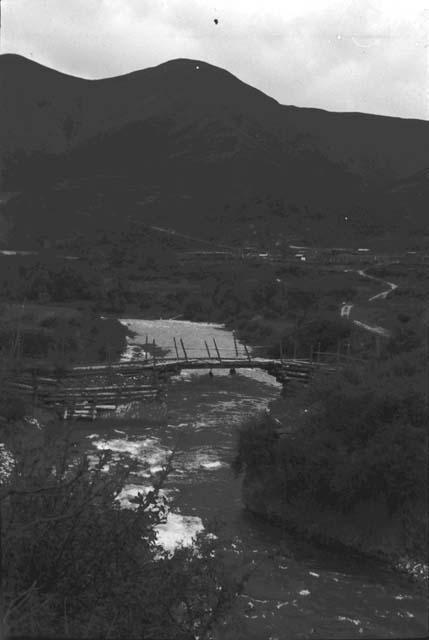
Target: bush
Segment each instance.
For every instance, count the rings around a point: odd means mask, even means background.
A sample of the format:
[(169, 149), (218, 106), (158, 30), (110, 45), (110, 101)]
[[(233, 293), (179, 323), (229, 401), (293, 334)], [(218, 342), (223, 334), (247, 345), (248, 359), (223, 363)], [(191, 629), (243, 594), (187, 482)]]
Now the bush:
[(343, 370), (340, 375), (322, 377), (314, 380), (309, 389), (302, 391), (294, 405), (289, 401), (288, 413), (281, 417), (281, 422), (289, 427), (291, 433), (286, 437), (276, 440), (275, 424), (267, 425), (267, 418), (247, 425), (241, 430), (235, 467), (239, 471), (244, 471), (249, 479), (266, 474), (267, 466), (279, 485), (285, 487), (289, 497), (315, 500), (321, 507), (333, 507), (344, 512), (350, 512), (358, 503), (370, 500), (380, 500), (386, 503), (391, 514), (412, 502), (424, 503), (424, 483), (427, 461), (425, 444), (428, 436), (429, 412), (424, 399), (424, 384), (418, 362), (406, 369), (404, 363), (398, 368), (397, 359), (379, 365), (378, 370), (372, 372), (365, 367)]
[(160, 499), (159, 490), (169, 471), (169, 462), (161, 474), (154, 478), (154, 489), (131, 500), (133, 508), (122, 508), (118, 499), (134, 468), (132, 461), (124, 457), (115, 463), (107, 452), (90, 458), (81, 452), (65, 433), (60, 437), (61, 427), (58, 423), (40, 430), (27, 424), (21, 428), (16, 424), (6, 435), (8, 453), (12, 462), (7, 477), (3, 479), (0, 491), (2, 550), (2, 591), (4, 598), (0, 604), (0, 614), (10, 634), (31, 637), (79, 637), (176, 638), (191, 639), (197, 630), (201, 638), (206, 638), (214, 625), (222, 623), (233, 600), (240, 589), (242, 578), (229, 554), (219, 541), (200, 536), (193, 548), (178, 550), (172, 557), (157, 546), (155, 526), (164, 520), (166, 504)]
[(273, 420), (266, 414), (261, 414), (259, 417), (251, 418), (243, 424), (238, 433), (237, 444), (237, 453), (232, 465), (234, 471), (237, 475), (243, 472), (245, 469), (251, 473), (255, 470), (272, 465), (275, 459), (275, 445), (278, 441), (278, 437)]
[(296, 333), (295, 338), (297, 342), (301, 347), (308, 348), (313, 345), (315, 349), (320, 347), (320, 351), (326, 351), (330, 349), (336, 349), (339, 342), (343, 341), (350, 336), (350, 322), (337, 318), (322, 317), (303, 323)]

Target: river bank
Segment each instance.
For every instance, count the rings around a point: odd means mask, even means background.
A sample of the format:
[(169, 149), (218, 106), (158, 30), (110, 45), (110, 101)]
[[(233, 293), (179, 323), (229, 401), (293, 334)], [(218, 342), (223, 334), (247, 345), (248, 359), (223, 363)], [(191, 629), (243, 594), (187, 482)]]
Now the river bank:
[[(158, 528), (159, 542), (169, 549), (181, 541), (190, 545), (194, 534), (200, 531), (216, 534), (220, 531), (239, 560), (252, 563), (252, 571), (243, 593), (234, 606), (231, 616), (243, 621), (244, 632), (234, 638), (259, 640), (263, 638), (300, 639), (304, 637), (361, 638), (387, 638), (399, 634), (403, 637), (424, 637), (426, 630), (426, 601), (420, 592), (401, 576), (388, 571), (380, 563), (356, 558), (350, 553), (307, 542), (301, 533), (292, 534), (257, 519), (243, 509), (241, 482), (234, 475), (231, 465), (236, 453), (240, 425), (251, 416), (263, 415), (269, 404), (279, 397), (281, 386), (264, 372), (241, 370), (233, 377), (227, 371), (215, 370), (214, 377), (185, 370), (170, 381), (166, 406), (136, 403), (118, 408), (117, 412), (91, 423), (73, 422), (66, 424), (69, 436), (78, 440), (82, 449), (90, 455), (111, 451), (112, 463), (125, 454), (137, 465), (121, 498), (124, 502), (150, 486), (170, 452), (175, 451), (173, 469), (164, 487), (169, 511), (166, 522)], [(129, 333), (127, 355), (141, 357), (147, 335), (174, 356), (174, 336), (181, 336), (192, 353), (205, 355), (205, 342), (214, 338), (221, 349), (234, 350), (234, 336), (220, 325), (169, 320), (145, 320), (130, 318), (124, 322)]]
[[(185, 370), (170, 382), (166, 404), (161, 406), (141, 403), (119, 407), (117, 412), (90, 424), (79, 422), (67, 424), (70, 437), (77, 433), (81, 448), (91, 455), (101, 451), (111, 452), (113, 462), (122, 455), (128, 455), (138, 464), (122, 497), (125, 501), (148, 488), (170, 452), (176, 451), (173, 470), (165, 486), (169, 512), (166, 521), (158, 530), (158, 541), (170, 550), (179, 542), (190, 544), (198, 530), (216, 534), (220, 529), (239, 560), (253, 563), (252, 574), (243, 593), (234, 606), (233, 616), (244, 621), (245, 631), (238, 637), (256, 640), (263, 638), (296, 639), (307, 637), (389, 638), (393, 635), (425, 637), (426, 602), (420, 591), (401, 576), (388, 571), (385, 565), (349, 553), (306, 541), (304, 534), (298, 531), (292, 533), (256, 519), (243, 509), (241, 483), (230, 468), (237, 449), (237, 437), (241, 424), (251, 416), (263, 415), (269, 404), (279, 398), (281, 386), (264, 372), (240, 370), (236, 376), (229, 376), (228, 371), (216, 370), (213, 377)], [(128, 334), (128, 346), (122, 357), (141, 357), (146, 348), (146, 336), (174, 357), (174, 337), (181, 337), (191, 354), (206, 356), (205, 341), (213, 345), (213, 337), (222, 351), (235, 351), (234, 336), (221, 325), (177, 320), (121, 319)], [(260, 460), (265, 448), (258, 448), (257, 456)]]
[[(278, 487), (273, 479), (277, 470), (273, 468), (264, 475), (244, 476), (242, 500), (246, 508), (254, 514), (282, 527), (286, 526), (289, 530), (314, 542), (332, 547), (339, 546), (347, 550), (383, 561), (387, 567), (404, 572), (422, 583), (427, 577), (427, 566), (425, 562), (426, 536), (425, 503), (410, 505), (392, 517), (384, 500), (360, 501), (347, 516), (339, 510), (322, 508), (317, 502), (310, 502), (304, 497), (284, 505), (283, 495), (277, 503)], [(165, 352), (174, 355), (173, 336), (182, 336), (192, 354), (205, 355), (205, 345), (215, 334), (221, 348), (233, 350), (231, 335), (222, 325), (178, 320), (122, 319), (130, 334), (127, 354), (135, 354), (138, 358), (139, 350), (146, 349), (145, 336), (156, 334)], [(292, 401), (285, 400), (288, 408)], [(273, 407), (280, 403), (274, 400)], [(414, 547), (410, 543), (411, 539), (415, 542)], [(262, 474), (266, 468), (262, 466)]]
[(427, 461), (424, 445), (427, 437), (427, 410), (417, 354), (411, 354), (409, 364), (404, 355), (378, 364), (376, 372), (363, 365), (343, 369), (334, 375), (313, 380), (308, 389), (299, 391), (296, 396), (273, 402), (268, 416), (244, 425), (241, 431), (234, 465), (236, 472), (243, 475), (243, 500), (247, 509), (258, 516), (316, 542), (345, 548), (383, 561), (388, 567), (403, 572), (423, 585), (428, 577), (427, 552), (428, 536), (426, 471)]
[[(294, 535), (302, 536), (309, 541), (331, 549), (360, 554), (367, 559), (373, 558), (381, 562), (388, 568), (406, 575), (418, 584), (423, 592), (427, 592), (428, 568), (426, 554), (427, 549), (425, 531), (427, 527), (426, 509), (424, 504), (410, 506), (401, 514), (390, 517), (383, 501), (362, 502), (351, 513), (346, 515), (335, 509), (321, 509), (318, 503), (301, 499), (285, 503), (274, 487), (269, 473), (250, 479), (245, 477), (243, 483), (243, 502), (246, 509), (257, 517), (280, 528), (284, 528)], [(420, 533), (420, 556), (416, 557), (415, 551), (407, 549), (407, 542)]]

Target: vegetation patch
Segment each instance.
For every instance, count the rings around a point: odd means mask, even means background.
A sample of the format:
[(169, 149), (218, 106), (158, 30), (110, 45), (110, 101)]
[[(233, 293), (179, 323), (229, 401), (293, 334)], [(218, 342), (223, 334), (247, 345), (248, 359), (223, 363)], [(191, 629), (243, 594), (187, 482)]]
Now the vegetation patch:
[(425, 519), (427, 500), (426, 473), (429, 416), (425, 375), (425, 355), (422, 349), (413, 349), (378, 361), (344, 368), (337, 374), (314, 379), (309, 388), (300, 392), (294, 400), (282, 400), (273, 405), (271, 414), (244, 426), (239, 435), (237, 455), (234, 465), (237, 473), (244, 473), (244, 498), (248, 508), (268, 518), (286, 523), (322, 540), (337, 541), (364, 552), (384, 556), (397, 563), (404, 558), (413, 558), (418, 563), (425, 562), (427, 545)]
[(219, 538), (200, 535), (193, 546), (179, 549), (171, 555), (157, 544), (156, 526), (165, 522), (166, 504), (161, 495), (161, 488), (171, 468), (173, 457), (168, 459), (160, 472), (153, 476), (153, 488), (130, 499), (125, 509), (118, 500), (133, 471), (133, 461), (124, 456), (114, 462), (108, 452), (89, 456), (82, 453), (66, 428), (58, 423), (45, 423), (41, 429), (36, 422), (17, 421), (0, 429), (4, 446), (0, 452), (0, 533), (3, 539), (0, 554), (1, 575), (0, 624), (3, 637), (114, 637), (167, 639), (212, 638), (215, 628), (227, 629), (228, 615), (233, 602), (241, 591), (246, 572), (244, 565), (239, 565), (227, 543)]
[(4, 355), (16, 358), (47, 360), (55, 365), (82, 362), (103, 361), (117, 359), (126, 347), (127, 329), (116, 319), (103, 319), (89, 311), (80, 311), (72, 308), (38, 304), (19, 305), (15, 304), (2, 304), (0, 308), (0, 349)]

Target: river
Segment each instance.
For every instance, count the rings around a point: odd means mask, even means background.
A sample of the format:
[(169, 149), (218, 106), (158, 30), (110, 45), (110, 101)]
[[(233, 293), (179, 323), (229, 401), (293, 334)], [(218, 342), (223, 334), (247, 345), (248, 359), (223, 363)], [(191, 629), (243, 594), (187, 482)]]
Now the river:
[[(279, 385), (264, 372), (245, 370), (234, 376), (229, 376), (227, 371), (214, 370), (214, 377), (208, 377), (207, 372), (193, 373), (186, 370), (169, 384), (167, 416), (163, 424), (139, 426), (131, 418), (127, 424), (127, 407), (122, 409), (115, 427), (101, 419), (91, 426), (87, 435), (89, 447), (129, 453), (141, 462), (141, 471), (136, 473), (126, 493), (132, 495), (150, 482), (147, 466), (155, 473), (173, 447), (177, 447), (174, 469), (164, 490), (170, 502), (170, 513), (166, 524), (159, 528), (159, 540), (170, 549), (181, 539), (186, 545), (201, 528), (211, 531), (215, 522), (239, 549), (241, 544), (255, 559), (257, 567), (234, 607), (246, 626), (243, 637), (264, 640), (304, 638), (355, 638), (423, 637), (427, 635), (427, 602), (415, 585), (406, 578), (390, 571), (379, 563), (348, 554), (321, 549), (267, 524), (246, 513), (241, 506), (240, 480), (235, 479), (230, 467), (234, 454), (237, 426), (247, 417), (264, 410), (279, 393)], [(206, 355), (204, 340), (213, 344), (213, 336), (220, 348), (234, 349), (232, 334), (215, 325), (167, 320), (123, 320), (135, 334), (124, 357), (130, 358), (142, 355), (147, 336), (174, 355), (173, 338), (181, 339), (193, 355)]]

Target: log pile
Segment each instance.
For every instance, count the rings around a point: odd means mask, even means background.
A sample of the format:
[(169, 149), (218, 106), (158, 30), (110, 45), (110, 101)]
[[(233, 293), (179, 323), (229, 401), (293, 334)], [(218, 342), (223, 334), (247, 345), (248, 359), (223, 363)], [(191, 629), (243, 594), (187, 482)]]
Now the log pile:
[(54, 410), (63, 418), (68, 419), (72, 417), (79, 418), (95, 419), (100, 413), (116, 410), (119, 406), (128, 404), (132, 402), (163, 402), (166, 395), (166, 382), (165, 377), (151, 374), (139, 376), (134, 375), (132, 380), (123, 375), (110, 376), (100, 375), (94, 376), (92, 369), (91, 374), (75, 376), (66, 374), (62, 378), (48, 377), (25, 373), (7, 381), (6, 385), (8, 389), (17, 393), (33, 406), (43, 407)]

